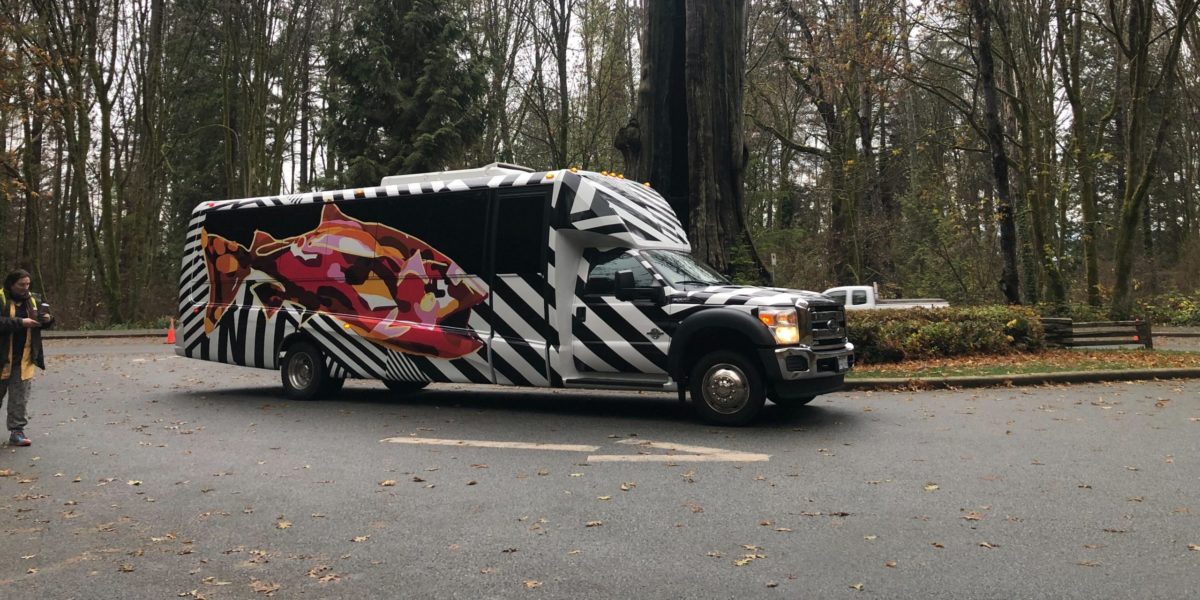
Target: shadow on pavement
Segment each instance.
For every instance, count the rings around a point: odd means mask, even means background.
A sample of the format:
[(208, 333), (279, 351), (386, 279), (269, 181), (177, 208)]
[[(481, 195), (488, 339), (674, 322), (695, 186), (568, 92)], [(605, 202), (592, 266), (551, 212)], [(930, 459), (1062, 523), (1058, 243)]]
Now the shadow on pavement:
[[(269, 402), (274, 405), (339, 410), (349, 407), (422, 407), (476, 412), (491, 411), (519, 416), (546, 415), (617, 418), (635, 420), (693, 424), (702, 427), (713, 427), (698, 420), (689, 403), (681, 403), (676, 395), (667, 393), (599, 392), (534, 388), (492, 388), (481, 390), (470, 390), (436, 387), (401, 396), (389, 390), (359, 387), (345, 388), (335, 397), (303, 402), (284, 399), (280, 387), (268, 386), (185, 391), (177, 392), (179, 397), (234, 406), (239, 402)], [(793, 430), (800, 428), (808, 430), (837, 426), (853, 426), (859, 417), (856, 412), (825, 406), (807, 406), (785, 409), (768, 402), (758, 419), (747, 428), (733, 429)], [(260, 410), (261, 404), (247, 404), (246, 409)], [(450, 413), (440, 412), (439, 418), (449, 417)]]

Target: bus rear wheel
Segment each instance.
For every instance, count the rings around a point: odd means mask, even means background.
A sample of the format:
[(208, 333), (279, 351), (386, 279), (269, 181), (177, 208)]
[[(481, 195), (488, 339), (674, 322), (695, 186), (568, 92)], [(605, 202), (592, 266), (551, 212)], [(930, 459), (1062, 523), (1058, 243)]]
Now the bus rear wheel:
[(285, 395), (292, 400), (312, 400), (322, 394), (330, 385), (327, 381), (329, 377), (326, 371), (322, 352), (313, 344), (306, 341), (300, 341), (291, 346), (286, 353), (280, 368)]

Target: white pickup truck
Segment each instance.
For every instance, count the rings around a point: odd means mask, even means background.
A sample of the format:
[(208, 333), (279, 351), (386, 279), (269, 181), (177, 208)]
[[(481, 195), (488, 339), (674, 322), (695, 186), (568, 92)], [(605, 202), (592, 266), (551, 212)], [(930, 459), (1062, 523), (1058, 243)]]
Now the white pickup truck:
[(821, 293), (833, 299), (844, 306), (846, 310), (900, 309), (917, 308), (935, 308), (948, 307), (949, 303), (945, 299), (935, 298), (883, 299), (879, 298), (877, 289), (873, 286), (841, 286), (828, 289)]

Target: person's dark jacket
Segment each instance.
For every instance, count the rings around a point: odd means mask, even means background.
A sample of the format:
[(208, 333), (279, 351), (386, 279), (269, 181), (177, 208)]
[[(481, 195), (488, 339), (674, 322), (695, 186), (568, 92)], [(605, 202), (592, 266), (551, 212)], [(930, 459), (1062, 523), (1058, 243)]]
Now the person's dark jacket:
[[(0, 290), (0, 367), (11, 360), (9, 354), (11, 345), (11, 336), (15, 334), (22, 335), (27, 331), (22, 325), (20, 319), (9, 317), (11, 304), (14, 300)], [(55, 324), (53, 320), (48, 323), (42, 323), (40, 328), (33, 328), (29, 343), (31, 344), (30, 357), (39, 368), (45, 370), (44, 356), (40, 330), (50, 328)], [(34, 294), (30, 293), (29, 300), (29, 317), (40, 321), (41, 309), (41, 302)]]

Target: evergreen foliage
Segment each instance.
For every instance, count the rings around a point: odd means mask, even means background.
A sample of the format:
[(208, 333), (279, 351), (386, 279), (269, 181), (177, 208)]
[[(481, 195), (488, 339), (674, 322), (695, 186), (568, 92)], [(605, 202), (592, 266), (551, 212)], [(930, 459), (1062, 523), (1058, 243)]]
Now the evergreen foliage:
[(348, 28), (329, 48), (329, 69), (335, 83), (330, 91), (333, 119), (325, 128), (332, 150), (347, 168), (339, 175), (343, 185), (373, 185), (387, 175), (441, 170), (458, 164), (465, 151), (482, 133), (484, 80), (483, 63), (468, 57), (461, 16), (451, 12), (446, 3), (433, 0), (394, 2), (387, 0), (365, 0), (350, 10)]

